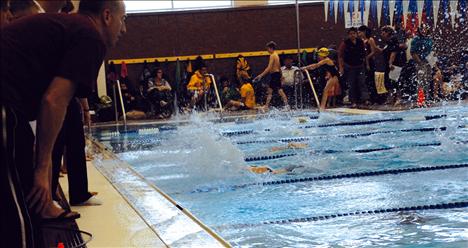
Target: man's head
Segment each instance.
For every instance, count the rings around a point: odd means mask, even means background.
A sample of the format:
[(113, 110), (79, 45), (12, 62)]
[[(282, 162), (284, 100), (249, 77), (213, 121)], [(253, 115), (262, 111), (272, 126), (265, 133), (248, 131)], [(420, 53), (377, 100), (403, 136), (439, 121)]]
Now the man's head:
[(79, 7), (79, 13), (93, 18), (102, 37), (104, 41), (108, 47), (112, 47), (116, 45), (119, 39), (122, 35), (126, 33), (126, 27), (125, 23), (126, 15), (126, 9), (123, 0), (81, 0)]
[(8, 24), (11, 18), (10, 5), (9, 0), (0, 0), (0, 27), (4, 26), (4, 25)]
[(350, 27), (352, 28), (349, 28), (347, 32), (348, 36), (348, 37), (351, 41), (355, 41), (357, 38), (357, 29), (354, 27)]
[(391, 26), (384, 26), (383, 28), (382, 26), (381, 32), (381, 36), (384, 41), (386, 41), (390, 40), (390, 38), (394, 35), (395, 31)]
[(204, 66), (201, 66), (200, 70), (200, 74), (203, 75), (209, 74), (208, 73), (208, 69), (206, 65), (202, 65)]
[(293, 63), (293, 59), (289, 56), (284, 59), (284, 64), (286, 68), (290, 69), (292, 67)]
[(319, 60), (321, 60), (328, 57), (329, 55), (329, 49), (325, 47), (320, 48), (317, 52), (317, 54), (319, 58)]
[(363, 39), (367, 39), (371, 37), (372, 33), (372, 30), (368, 27), (364, 25), (363, 25), (358, 28), (358, 34), (359, 38)]
[(419, 28), (418, 26), (417, 32), (418, 36), (422, 36), (423, 37), (428, 35), (429, 33), (429, 26), (427, 24), (423, 23)]
[(267, 51), (271, 54), (272, 53), (276, 50), (277, 46), (277, 44), (273, 41), (271, 41), (267, 43), (266, 46)]

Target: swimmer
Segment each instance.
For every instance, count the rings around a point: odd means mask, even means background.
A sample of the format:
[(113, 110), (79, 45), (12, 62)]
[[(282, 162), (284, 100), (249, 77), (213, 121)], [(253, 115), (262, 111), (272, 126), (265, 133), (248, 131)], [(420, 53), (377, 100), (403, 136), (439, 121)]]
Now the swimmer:
[(276, 170), (272, 169), (267, 166), (252, 166), (248, 168), (249, 171), (254, 173), (257, 174), (264, 174), (268, 173), (275, 174), (282, 174), (287, 173), (292, 171), (293, 170), (288, 170), (283, 168)]
[(274, 152), (281, 151), (289, 149), (304, 149), (308, 147), (308, 144), (303, 143), (299, 143), (291, 142), (285, 147), (275, 147), (271, 148), (271, 151)]

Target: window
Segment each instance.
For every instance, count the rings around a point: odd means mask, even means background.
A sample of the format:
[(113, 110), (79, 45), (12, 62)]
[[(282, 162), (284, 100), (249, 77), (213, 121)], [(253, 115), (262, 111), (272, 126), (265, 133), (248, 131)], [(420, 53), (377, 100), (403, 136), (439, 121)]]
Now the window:
[[(270, 5), (281, 4), (295, 4), (296, 2), (296, 0), (268, 0), (268, 4)], [(299, 0), (299, 3), (304, 3), (319, 2), (323, 2), (323, 0)]]
[(208, 1), (194, 0), (148, 0), (144, 1), (126, 0), (125, 2), (128, 13), (136, 13), (155, 12), (177, 10), (196, 9), (218, 8), (223, 7), (232, 7), (232, 0), (212, 0)]

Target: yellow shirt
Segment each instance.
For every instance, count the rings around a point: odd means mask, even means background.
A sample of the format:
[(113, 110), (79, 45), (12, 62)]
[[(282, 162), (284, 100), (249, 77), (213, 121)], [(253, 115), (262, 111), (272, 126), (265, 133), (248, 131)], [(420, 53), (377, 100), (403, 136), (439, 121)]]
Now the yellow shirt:
[(192, 76), (187, 86), (187, 89), (190, 90), (199, 90), (199, 91), (203, 90), (203, 81), (205, 81), (205, 89), (208, 90), (212, 82), (211, 83), (211, 78), (208, 76), (202, 76), (199, 70), (197, 70)]
[(249, 83), (245, 83), (247, 84), (243, 84), (240, 90), (241, 96), (243, 98), (245, 98), (245, 103), (244, 103), (246, 107), (251, 108), (251, 109), (255, 107), (256, 103), (254, 90), (251, 84)]

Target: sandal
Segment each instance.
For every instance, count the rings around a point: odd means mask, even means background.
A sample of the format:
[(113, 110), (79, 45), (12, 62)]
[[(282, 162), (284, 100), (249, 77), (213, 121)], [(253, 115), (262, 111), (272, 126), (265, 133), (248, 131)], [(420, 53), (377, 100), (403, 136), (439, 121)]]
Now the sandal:
[(64, 210), (61, 214), (56, 217), (50, 218), (42, 218), (41, 222), (44, 223), (61, 222), (65, 221), (69, 221), (77, 219), (81, 217), (79, 213), (68, 210)]

